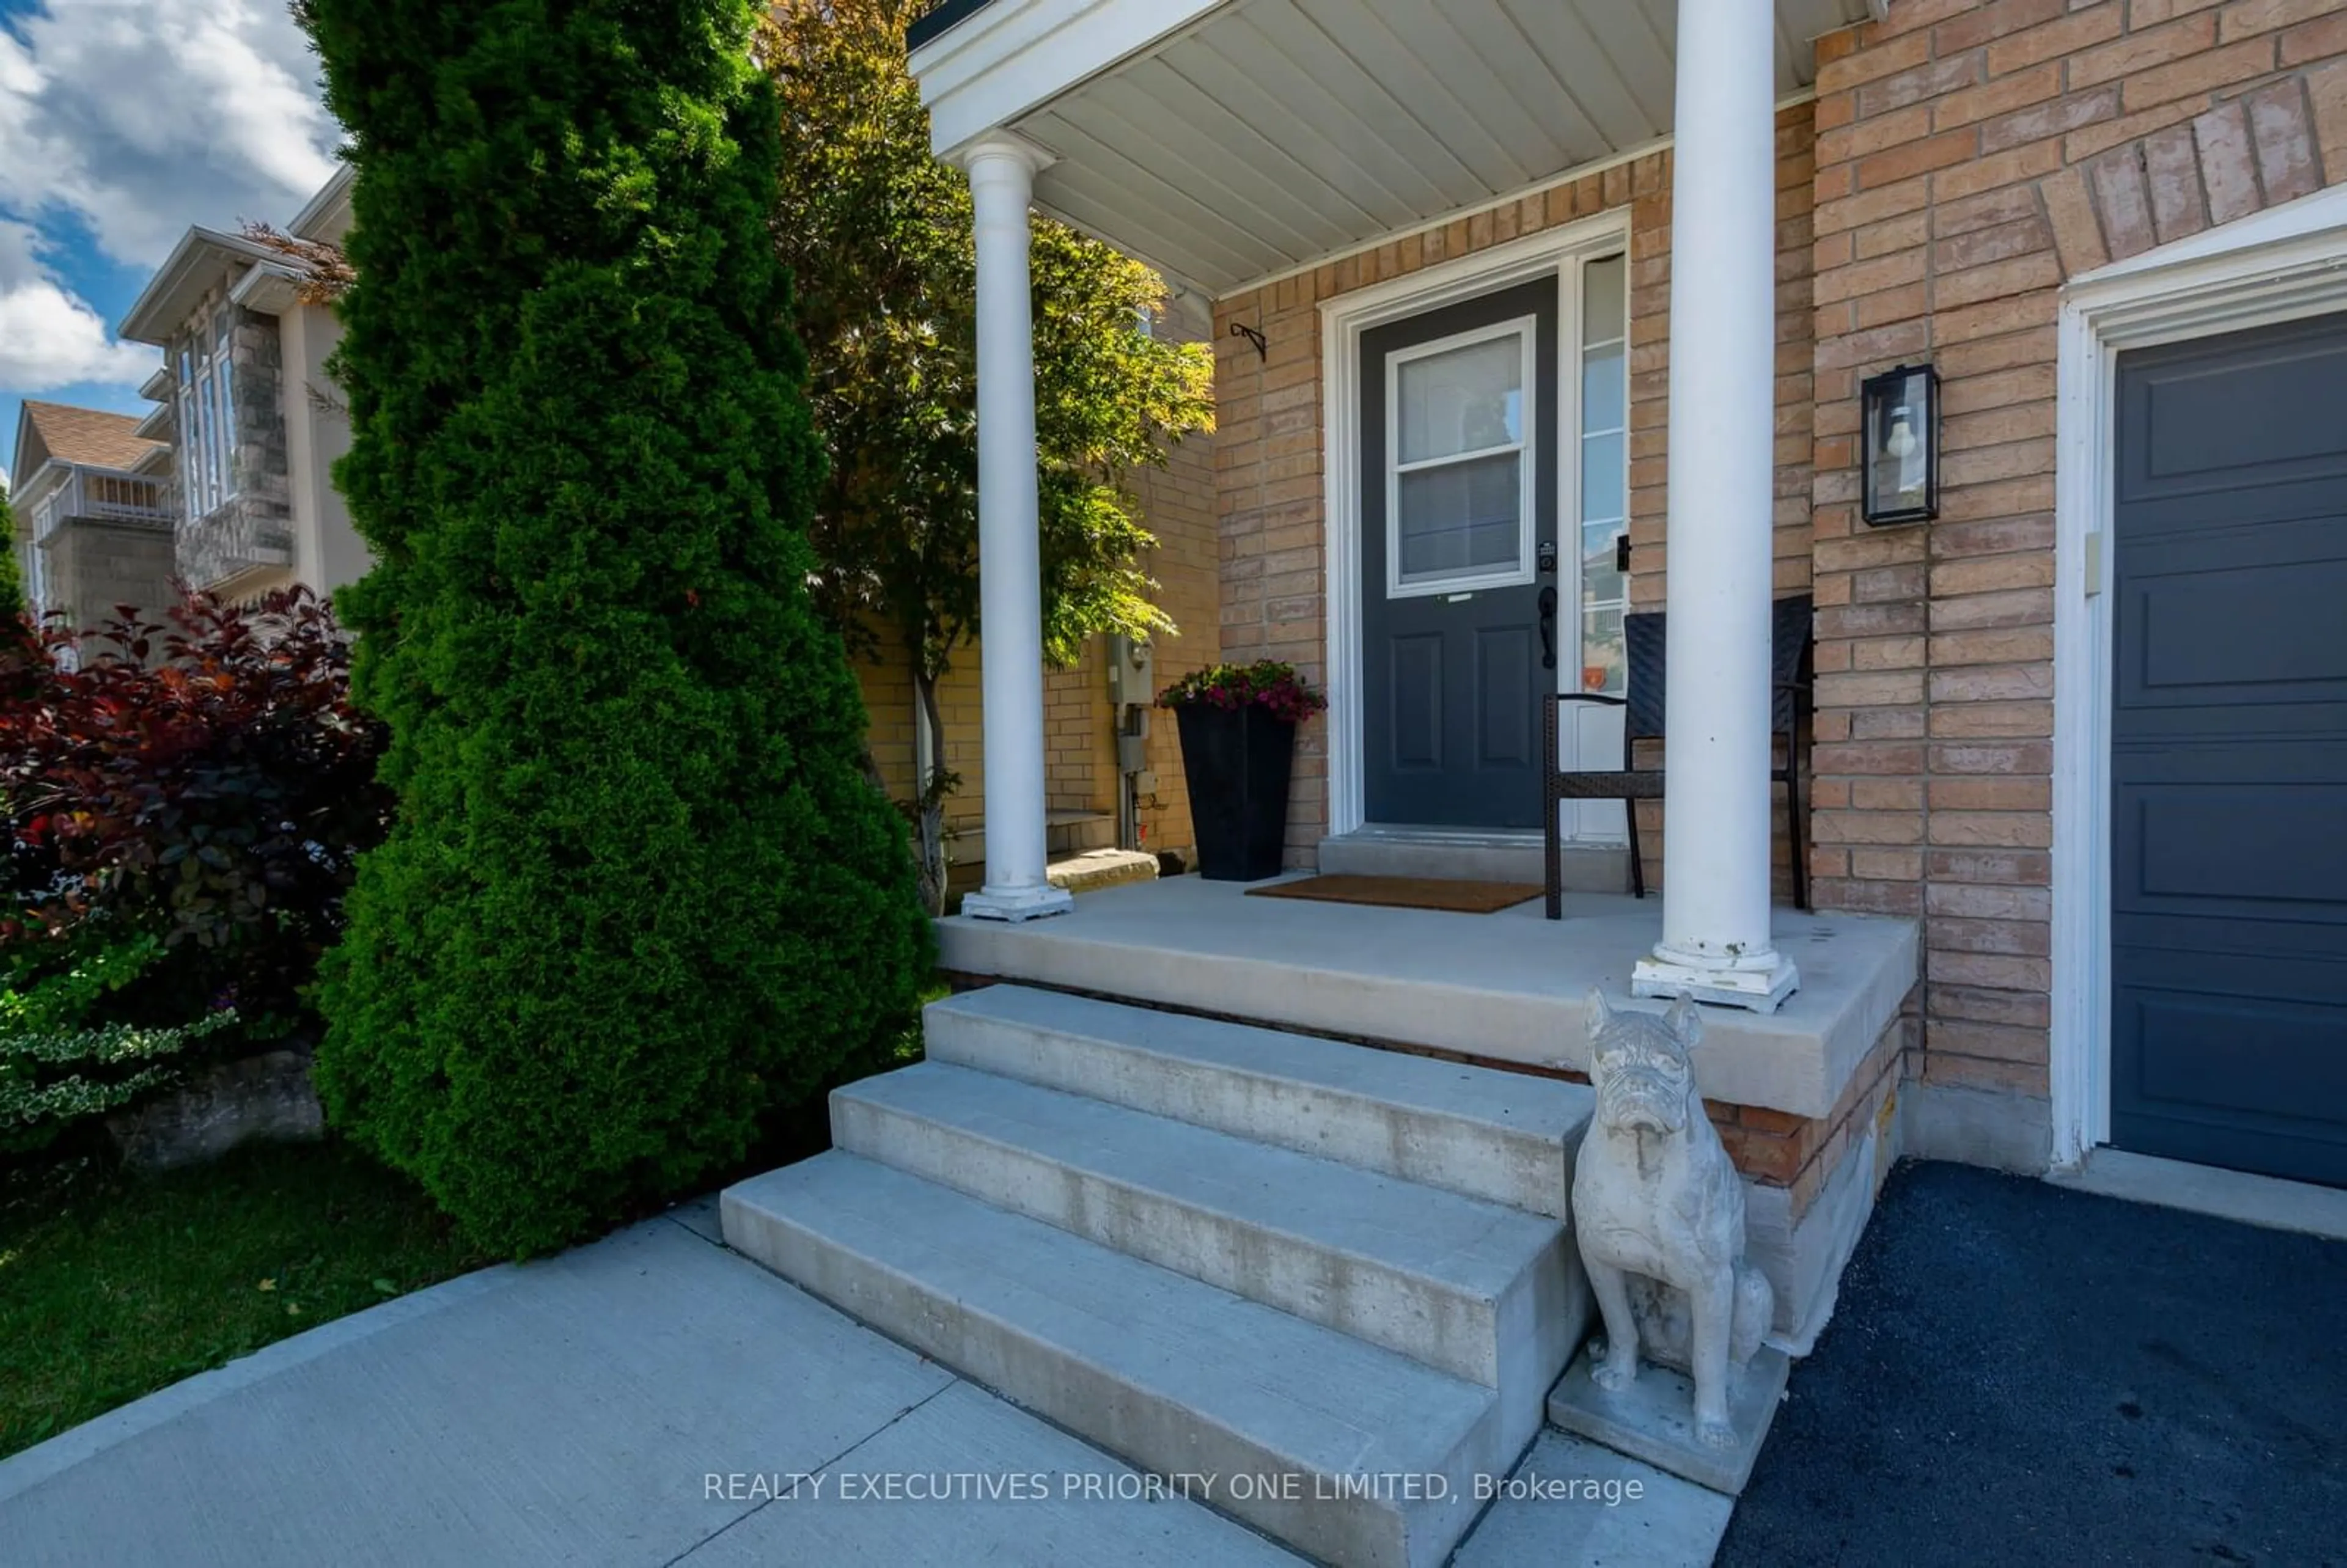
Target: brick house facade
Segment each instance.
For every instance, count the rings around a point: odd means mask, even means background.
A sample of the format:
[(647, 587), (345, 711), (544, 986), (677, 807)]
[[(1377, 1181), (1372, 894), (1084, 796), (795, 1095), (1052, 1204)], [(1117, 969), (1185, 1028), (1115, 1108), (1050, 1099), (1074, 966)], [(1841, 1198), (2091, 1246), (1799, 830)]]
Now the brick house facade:
[[(2347, 181), (2347, 15), (2329, 1), (1898, 0), (1885, 17), (1820, 37), (1815, 97), (1778, 112), (1775, 592), (1812, 592), (1818, 607), (1809, 865), (1816, 906), (1920, 920), (1927, 956), (1900, 1070), (1963, 1127), (1948, 1150), (2029, 1168), (2046, 1160), (2051, 960), (2056, 313), (2065, 279)], [(1672, 154), (1661, 148), (1226, 296), (1215, 303), (1221, 429), (1215, 446), (1224, 648), (1228, 657), (1280, 657), (1325, 680), (1327, 635), (1321, 305), (1354, 291), (1607, 210), (1629, 212), (1632, 606), (1660, 609), (1667, 579), (1664, 527)], [(1859, 382), (1895, 364), (1925, 361), (1942, 377), (1942, 507), (1931, 525), (1870, 529), (1858, 518)], [(1302, 735), (1289, 815), (1288, 860), (1307, 867), (1329, 824), (1326, 730)], [(1805, 1163), (1878, 1095), (1814, 1126), (1731, 1137), (1748, 1170)], [(1642, 806), (1650, 876), (1661, 876), (1662, 813)], [(1787, 850), (1779, 791), (1776, 831), (1779, 897)], [(1234, 324), (1266, 334), (1261, 357)]]
[[(2347, 18), (2335, 5), (2245, 0), (2220, 5), (2112, 0), (2083, 6), (2004, 0), (1994, 5), (1898, 4), (1886, 20), (1821, 39), (1817, 104), (1814, 543), (1819, 677), (1813, 866), (1821, 905), (1922, 918), (1927, 956), (1923, 1031), (1907, 1071), (1925, 1083), (2018, 1097), (2040, 1111), (2048, 1092), (2053, 743), (2056, 312), (2066, 278), (2347, 180)], [(1927, 358), (1943, 376), (1944, 499), (1940, 519), (1925, 528), (1868, 530), (1856, 518), (1857, 381), (1872, 369)]]
[[(824, 1179), (759, 1199), (791, 1278), (858, 1305), (905, 1292), (899, 1331), (1144, 1467), (1172, 1471), (1253, 1419), (1151, 1403), (1186, 1344), (1228, 1341), (1249, 1398), (1300, 1366), (1317, 1412), (1349, 1346), (1264, 1348), (1219, 1330), (1238, 1296), (1307, 1319), (1351, 1294), (1419, 1185), (1481, 1195), (1500, 1164), (1527, 1178), (1503, 1197), (1558, 1246), (1527, 1293), (1523, 1359), (1474, 1368), (1502, 1468), (1549, 1422), (1727, 1492), (1742, 1481), (1694, 1454), (1785, 1387), (1718, 1366), (1751, 1271), (1768, 1282), (1772, 1345), (1806, 1355), (1895, 1158), (1957, 1159), (2192, 1206), (2303, 1213), (2347, 1182), (2347, 15), (2339, 0), (949, 0), (907, 32), (935, 151), (969, 171), (978, 274), (980, 579), (993, 603), (986, 657), (987, 881), (938, 932), (941, 967), (975, 992), (932, 1011), (930, 1062), (873, 1094), (1054, 1110), (980, 1111), (989, 1175), (939, 1114)], [(1059, 743), (1027, 592), (1037, 570), (1027, 237), (1037, 210), (1117, 242), (1214, 305), (1214, 581), (1221, 652), (1296, 663), (1329, 698), (1300, 735), (1281, 842), (1242, 777), (1213, 786), (1285, 861), (1070, 897), (1045, 879), (1046, 761)], [(989, 1247), (860, 1264), (883, 1238), (821, 1242), (832, 1204), (876, 1214), (965, 1201), (1024, 1217)], [(1658, 1274), (1696, 1326), (1695, 1444), (1672, 1391), (1627, 1394), (1625, 1348), (1653, 1358), (1632, 1294)], [(1097, 1333), (1109, 1251), (1214, 1286), (1194, 1314)], [(1444, 1562), (1467, 1517), (1370, 1549), (1301, 1511), (1247, 1519), (1323, 1561)], [(1427, 1132), (1465, 1091), (1515, 1132), (1555, 1105), (1574, 1131), (1516, 1160)], [(1466, 1452), (1380, 1369), (1330, 1449), (1406, 1432)], [(1342, 1236), (1292, 1269), (1254, 1237), (1199, 1245), (1244, 1188), (1266, 1236)], [(1660, 898), (1625, 897), (1621, 794), (1662, 794), (1643, 825)], [(1010, 1355), (962, 1334), (979, 1292), (1019, 1327)], [(1559, 778), (1615, 773), (1625, 734), (1659, 747), (1665, 778)], [(1790, 809), (1771, 764), (1788, 741), (1814, 764)], [(1644, 1204), (1611, 1205), (1596, 1168), (1655, 1183)], [(1809, 654), (1815, 709), (1786, 700), (1787, 651)], [(1376, 1190), (1319, 1186), (1349, 1162), (1383, 1173)], [(1348, 1125), (1344, 1092), (1373, 1082), (1378, 1113)], [(1109, 1394), (1053, 1406), (1072, 1380)]]

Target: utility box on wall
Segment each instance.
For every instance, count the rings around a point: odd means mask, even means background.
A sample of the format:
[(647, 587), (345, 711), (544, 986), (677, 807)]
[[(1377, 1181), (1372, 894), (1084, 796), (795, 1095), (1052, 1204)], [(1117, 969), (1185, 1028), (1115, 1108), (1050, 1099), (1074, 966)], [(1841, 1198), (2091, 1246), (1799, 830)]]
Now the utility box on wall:
[(1119, 708), (1149, 706), (1155, 701), (1153, 650), (1149, 642), (1121, 636), (1111, 636), (1108, 640), (1108, 670), (1110, 694), (1112, 704)]

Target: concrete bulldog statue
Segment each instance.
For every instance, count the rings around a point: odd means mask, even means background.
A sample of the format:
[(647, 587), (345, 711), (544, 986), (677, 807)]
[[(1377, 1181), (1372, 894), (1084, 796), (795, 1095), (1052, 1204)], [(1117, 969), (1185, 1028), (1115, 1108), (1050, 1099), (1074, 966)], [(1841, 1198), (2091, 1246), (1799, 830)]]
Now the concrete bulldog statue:
[(1766, 1279), (1744, 1260), (1746, 1217), (1743, 1186), (1706, 1115), (1695, 1084), (1688, 1053), (1701, 1034), (1696, 1009), (1684, 997), (1661, 1020), (1643, 1012), (1613, 1013), (1601, 992), (1593, 989), (1586, 1004), (1596, 1113), (1577, 1157), (1571, 1194), (1572, 1223), (1607, 1336), (1591, 1376), (1600, 1388), (1619, 1391), (1635, 1378), (1639, 1357), (1692, 1376), (1697, 1440), (1715, 1450), (1735, 1444), (1728, 1416), (1730, 1382), (1753, 1356), (1771, 1318), (1773, 1295)]

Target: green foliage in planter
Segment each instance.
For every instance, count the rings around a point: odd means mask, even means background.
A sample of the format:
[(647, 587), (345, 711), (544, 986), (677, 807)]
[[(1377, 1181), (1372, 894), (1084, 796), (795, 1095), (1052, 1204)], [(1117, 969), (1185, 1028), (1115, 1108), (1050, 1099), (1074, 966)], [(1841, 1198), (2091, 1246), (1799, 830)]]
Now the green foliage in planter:
[(213, 1011), (190, 1026), (146, 1027), (121, 1021), (100, 1021), (111, 1000), (149, 969), (163, 949), (153, 936), (139, 936), (95, 948), (34, 979), (38, 964), (20, 955), (6, 985), (0, 987), (0, 1157), (43, 1150), (79, 1124), (170, 1084), (179, 1075), (178, 1059), (190, 1045), (235, 1023), (233, 1009)]
[(901, 820), (857, 771), (865, 717), (841, 645), (809, 604), (806, 519), (820, 470), (785, 277), (773, 249), (778, 108), (748, 46), (762, 7), (753, 1), (308, 0), (301, 5), (357, 168), (338, 379), (349, 394), (354, 446), (336, 474), (378, 566), (336, 601), (360, 633), (354, 692), (392, 728), (384, 774), (400, 797), (391, 837), (364, 859), (318, 995), (329, 1025), (315, 1072), (333, 1120), (425, 1186), (483, 1245), (518, 1255), (561, 1245), (657, 1197), (689, 1190), (744, 1153), (763, 1120), (886, 1050), (910, 1022), (931, 956)]
[(1327, 706), (1326, 698), (1301, 677), (1291, 663), (1260, 660), (1248, 664), (1221, 663), (1189, 672), (1160, 692), (1157, 705), (1170, 709), (1195, 706), (1230, 711), (1260, 705), (1277, 718), (1292, 723), (1301, 723)]

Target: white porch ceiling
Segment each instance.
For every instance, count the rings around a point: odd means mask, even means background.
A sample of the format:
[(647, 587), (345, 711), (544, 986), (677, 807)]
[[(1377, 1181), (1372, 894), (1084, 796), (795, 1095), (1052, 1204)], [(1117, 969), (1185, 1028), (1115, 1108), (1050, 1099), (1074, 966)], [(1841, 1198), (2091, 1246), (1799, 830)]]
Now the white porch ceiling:
[[(1565, 171), (1650, 144), (1670, 133), (1676, 0), (1231, 0), (1061, 89), (1029, 102), (1010, 125), (1059, 159), (1037, 179), (1037, 204), (1214, 294), (1526, 190)], [(1812, 38), (1867, 16), (1868, 0), (1776, 0), (1776, 82), (1780, 97), (1800, 93), (1814, 77)], [(953, 40), (950, 34), (916, 53), (916, 70)]]

